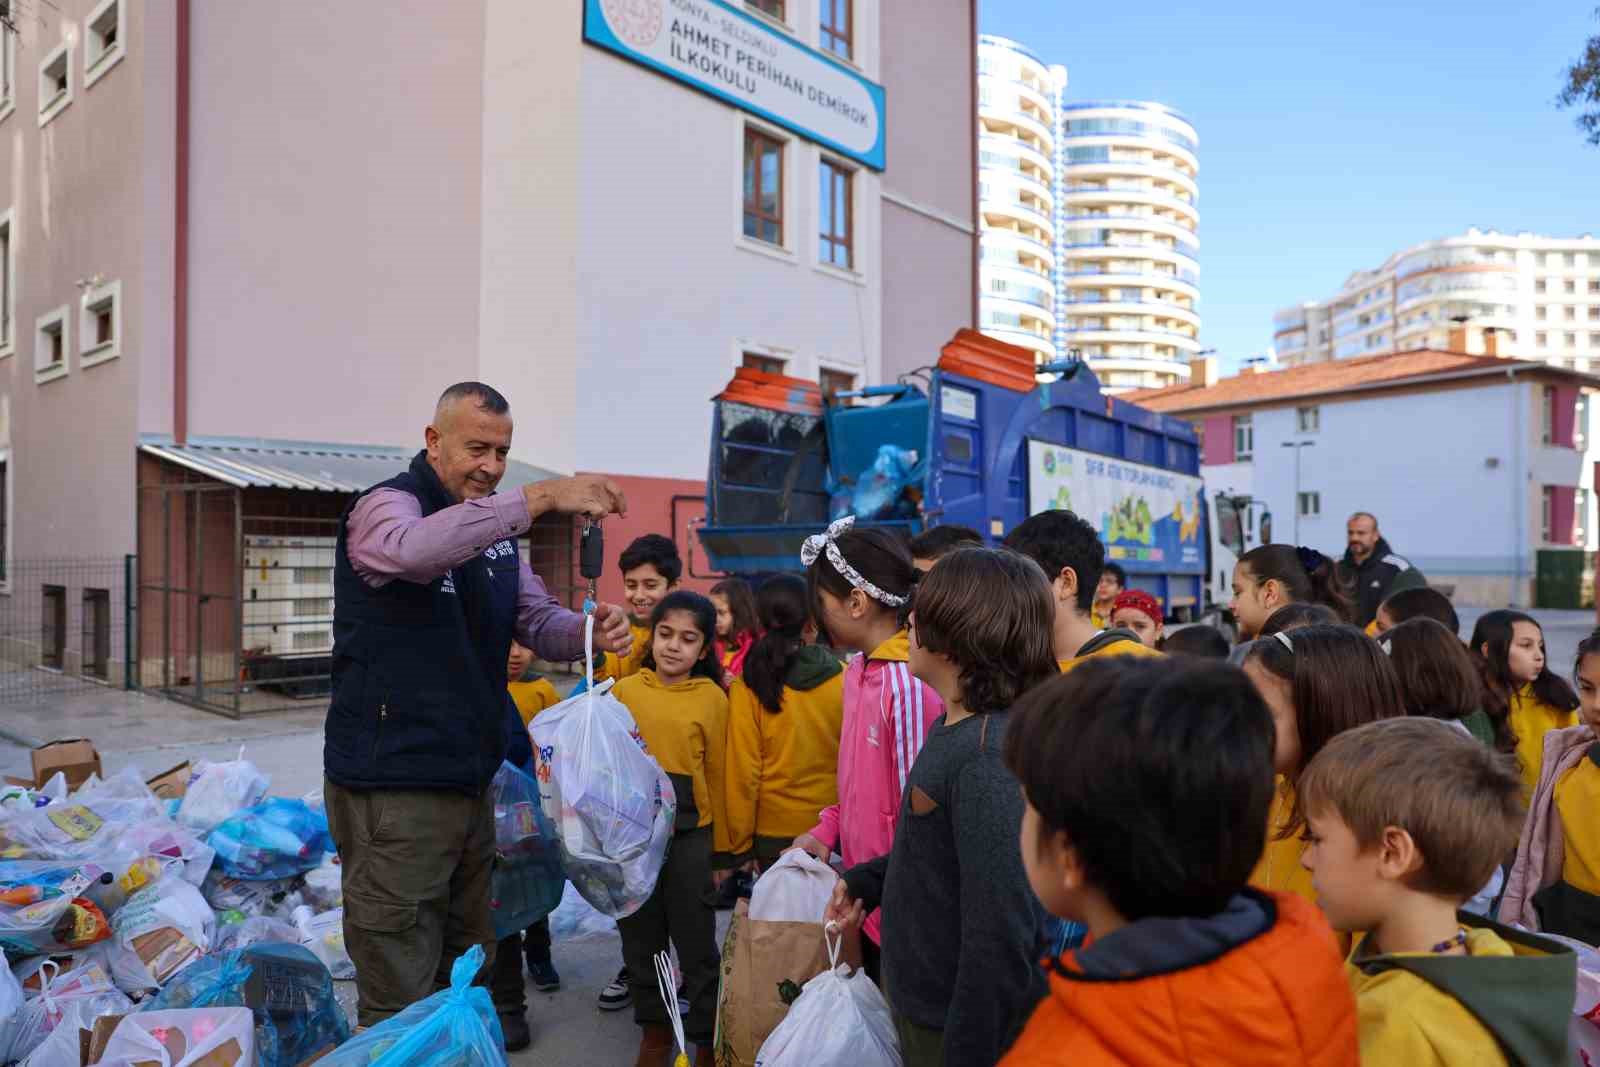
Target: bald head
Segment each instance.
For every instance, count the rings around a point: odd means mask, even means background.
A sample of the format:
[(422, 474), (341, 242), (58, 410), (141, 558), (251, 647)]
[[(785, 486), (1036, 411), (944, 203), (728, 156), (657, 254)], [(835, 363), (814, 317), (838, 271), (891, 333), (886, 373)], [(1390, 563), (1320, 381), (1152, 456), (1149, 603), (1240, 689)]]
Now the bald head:
[(1358, 512), (1351, 515), (1347, 525), (1347, 542), (1351, 555), (1358, 563), (1370, 556), (1375, 549), (1380, 536), (1376, 517), (1366, 512)]
[(432, 421), (425, 431), (428, 460), (447, 492), (457, 501), (484, 497), (493, 493), (504, 473), (512, 437), (512, 423), (507, 399), (495, 389), (478, 382), (463, 382), (449, 387), (439, 398)]

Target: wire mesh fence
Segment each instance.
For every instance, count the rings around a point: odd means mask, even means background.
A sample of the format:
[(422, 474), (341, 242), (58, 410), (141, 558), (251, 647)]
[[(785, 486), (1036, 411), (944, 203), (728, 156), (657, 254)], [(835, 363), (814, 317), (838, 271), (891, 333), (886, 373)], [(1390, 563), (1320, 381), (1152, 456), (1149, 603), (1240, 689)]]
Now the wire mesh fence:
[(131, 621), (136, 607), (133, 590), (134, 556), (120, 558), (20, 560), (6, 561), (0, 574), (0, 701), (0, 706), (15, 703), (36, 702), (90, 686), (132, 687), (136, 684), (137, 636)]

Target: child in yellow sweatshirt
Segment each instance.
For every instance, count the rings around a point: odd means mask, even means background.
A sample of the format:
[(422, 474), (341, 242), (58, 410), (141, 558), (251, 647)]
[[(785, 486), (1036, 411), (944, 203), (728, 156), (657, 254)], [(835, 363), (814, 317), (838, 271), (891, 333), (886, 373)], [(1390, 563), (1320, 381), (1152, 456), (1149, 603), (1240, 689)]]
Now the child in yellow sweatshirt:
[(724, 776), (728, 707), (714, 644), (716, 612), (709, 599), (687, 590), (667, 594), (653, 609), (651, 641), (639, 672), (617, 683), (612, 694), (630, 710), (646, 748), (673, 782), (677, 805), (675, 834), (653, 893), (637, 912), (618, 921), (636, 1020), (643, 1030), (638, 1062), (665, 1062), (675, 1043), (666, 1008), (656, 988), (654, 957), (671, 943), (676, 948), (690, 1010), (683, 1018), (685, 1037), (698, 1047), (695, 1066), (713, 1064), (711, 1043), (714, 1031), (719, 962), (713, 913), (700, 896), (710, 879), (715, 827), (724, 823)]
[(838, 762), (843, 711), (843, 667), (829, 649), (803, 643), (802, 635), (809, 613), (807, 582), (796, 576), (778, 576), (763, 583), (755, 599), (762, 635), (744, 659), (743, 676), (734, 680), (729, 692), (728, 765), (726, 779), (727, 821), (721, 839), (734, 865), (754, 859), (763, 867), (772, 865), (796, 838), (816, 825), (821, 810), (838, 802)]
[(1376, 721), (1341, 733), (1326, 744), (1298, 779), (1299, 798), (1307, 826), (1304, 861), (1329, 922), (1341, 932), (1366, 931), (1346, 967), (1356, 1000), (1362, 1063), (1428, 1067), (1540, 1065), (1568, 1062), (1567, 1031), (1575, 992), (1576, 956), (1561, 943), (1511, 929), (1458, 909), (1482, 887), (1517, 839), (1522, 820), (1521, 782), (1509, 756), (1486, 747), (1452, 724), (1420, 716)]
[(683, 567), (676, 545), (671, 539), (659, 534), (647, 534), (632, 541), (619, 557), (619, 569), (622, 575), (633, 643), (627, 656), (621, 657), (609, 652), (599, 654), (593, 675), (596, 684), (606, 679), (621, 680), (640, 671), (650, 649), (652, 633), (651, 619), (656, 608), (664, 598), (678, 586)]
[(1481, 671), (1488, 699), (1489, 714), (1505, 723), (1514, 737), (1524, 786), (1524, 803), (1530, 799), (1541, 777), (1544, 735), (1552, 730), (1568, 728), (1577, 724), (1578, 698), (1566, 682), (1548, 668), (1543, 633), (1538, 623), (1528, 615), (1507, 609), (1486, 613), (1476, 624), (1469, 644)]

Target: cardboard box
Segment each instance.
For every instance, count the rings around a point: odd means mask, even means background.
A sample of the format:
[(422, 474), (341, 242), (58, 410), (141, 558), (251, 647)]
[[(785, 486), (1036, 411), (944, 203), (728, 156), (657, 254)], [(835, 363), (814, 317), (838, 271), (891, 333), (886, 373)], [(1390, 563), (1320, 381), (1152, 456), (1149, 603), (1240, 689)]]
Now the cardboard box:
[(103, 776), (100, 756), (91, 741), (81, 738), (51, 740), (31, 752), (33, 780), (10, 777), (5, 778), (9, 783), (37, 789), (43, 787), (58, 771), (64, 774), (69, 790), (75, 790), (92, 775)]
[(146, 784), (157, 797), (163, 800), (179, 799), (185, 795), (188, 782), (191, 775), (191, 762), (185, 761), (147, 780)]
[(87, 1066), (97, 1064), (101, 1061), (107, 1044), (113, 1032), (124, 1017), (122, 1014), (109, 1014), (98, 1017), (94, 1022), (83, 1063)]

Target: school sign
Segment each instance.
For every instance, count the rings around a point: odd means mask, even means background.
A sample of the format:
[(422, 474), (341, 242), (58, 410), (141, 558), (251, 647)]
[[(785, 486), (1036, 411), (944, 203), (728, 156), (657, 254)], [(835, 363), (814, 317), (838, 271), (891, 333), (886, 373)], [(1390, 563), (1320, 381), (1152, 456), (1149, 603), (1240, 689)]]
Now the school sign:
[(809, 48), (757, 17), (718, 0), (585, 0), (583, 40), (679, 81), (878, 171), (885, 167), (885, 94), (882, 87), (815, 49)]

